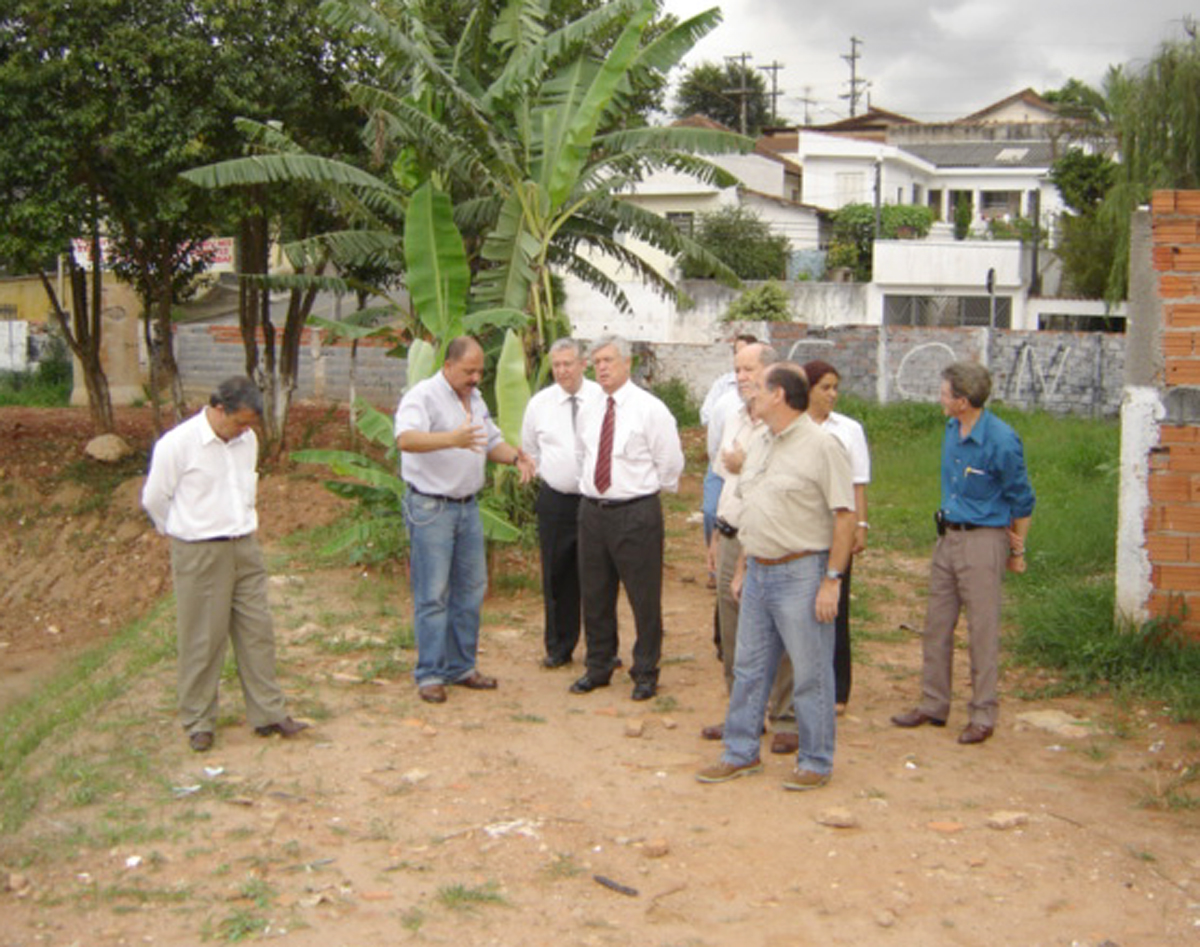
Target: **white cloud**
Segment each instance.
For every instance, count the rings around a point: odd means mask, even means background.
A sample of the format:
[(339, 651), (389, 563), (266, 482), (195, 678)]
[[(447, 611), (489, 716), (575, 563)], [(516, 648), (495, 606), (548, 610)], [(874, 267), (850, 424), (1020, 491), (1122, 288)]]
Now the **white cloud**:
[[(1110, 65), (1145, 64), (1163, 41), (1182, 37), (1183, 11), (1168, 0), (1092, 0), (923, 0), (840, 0), (730, 0), (720, 5), (725, 19), (692, 53), (685, 65), (748, 53), (752, 67), (779, 62), (780, 111), (796, 122), (803, 119), (806, 97), (816, 100), (809, 108), (816, 123), (848, 114), (848, 102), (842, 97), (849, 89), (851, 36), (861, 39), (856, 74), (868, 82), (871, 104), (927, 121), (948, 120), (971, 113), (1030, 86), (1039, 91), (1058, 87), (1073, 77), (1099, 87)], [(715, 5), (697, 0), (665, 0), (666, 10), (684, 18)]]

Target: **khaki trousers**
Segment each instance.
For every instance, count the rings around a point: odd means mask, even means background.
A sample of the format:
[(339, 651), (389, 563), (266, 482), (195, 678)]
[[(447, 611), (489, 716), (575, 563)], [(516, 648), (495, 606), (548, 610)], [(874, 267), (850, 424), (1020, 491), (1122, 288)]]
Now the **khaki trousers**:
[(186, 732), (215, 731), (218, 717), (218, 694), (227, 641), (232, 642), (249, 725), (256, 728), (279, 722), (286, 716), (283, 696), (276, 679), (274, 633), (268, 605), (267, 573), (255, 535), (218, 541), (186, 542), (172, 538), (170, 544), (173, 579), (177, 603), (178, 693), (182, 724)]
[[(741, 552), (741, 545), (737, 538), (718, 534), (717, 583), (718, 605), (718, 623), (727, 692), (732, 692), (740, 603), (733, 595), (730, 587)], [(792, 718), (792, 665), (785, 652), (781, 659), (768, 699), (768, 719)]]
[(998, 714), (998, 681), (1002, 584), (1009, 550), (1007, 532), (1002, 528), (980, 528), (972, 530), (948, 530), (937, 542), (931, 564), (928, 606), (923, 641), (922, 698), (919, 709), (931, 717), (946, 720), (950, 709), (955, 627), (961, 612), (966, 613), (971, 674), (972, 698), (968, 705), (970, 722), (989, 727), (996, 726)]

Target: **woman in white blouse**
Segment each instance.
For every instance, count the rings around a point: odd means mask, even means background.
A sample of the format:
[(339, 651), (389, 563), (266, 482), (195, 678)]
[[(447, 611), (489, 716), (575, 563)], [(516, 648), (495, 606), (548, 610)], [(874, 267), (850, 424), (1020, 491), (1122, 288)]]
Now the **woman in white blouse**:
[[(857, 524), (852, 553), (857, 554), (866, 549), (868, 526), (867, 486), (870, 480), (870, 457), (864, 432), (860, 423), (833, 410), (838, 401), (840, 376), (832, 364), (814, 359), (803, 366), (810, 387), (808, 413), (812, 420), (836, 436), (845, 447), (850, 457), (854, 488), (856, 519)], [(844, 712), (850, 694), (851, 680), (851, 665), (849, 617), (852, 556), (844, 571), (835, 626), (835, 698), (838, 714)]]

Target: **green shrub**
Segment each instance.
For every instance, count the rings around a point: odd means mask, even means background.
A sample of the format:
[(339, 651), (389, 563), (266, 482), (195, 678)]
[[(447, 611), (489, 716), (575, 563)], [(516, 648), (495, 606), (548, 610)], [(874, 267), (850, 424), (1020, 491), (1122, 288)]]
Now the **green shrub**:
[[(781, 278), (786, 274), (790, 245), (786, 237), (772, 232), (770, 226), (749, 209), (736, 206), (701, 215), (694, 239), (697, 243), (731, 269), (742, 280), (757, 280)], [(707, 278), (712, 275), (710, 268), (700, 261), (685, 257), (681, 262), (682, 275), (688, 279)]]
[(723, 317), (725, 322), (744, 321), (786, 322), (791, 320), (790, 298), (787, 292), (780, 283), (772, 281), (762, 285), (746, 290), (731, 303)]
[(651, 386), (652, 393), (665, 403), (671, 412), (680, 428), (693, 427), (700, 425), (699, 406), (684, 381), (677, 378), (670, 378), (663, 382)]
[(69, 403), (72, 387), (72, 365), (64, 345), (59, 343), (51, 349), (50, 355), (39, 362), (35, 370), (24, 372), (0, 372), (0, 406), (53, 407), (64, 406)]

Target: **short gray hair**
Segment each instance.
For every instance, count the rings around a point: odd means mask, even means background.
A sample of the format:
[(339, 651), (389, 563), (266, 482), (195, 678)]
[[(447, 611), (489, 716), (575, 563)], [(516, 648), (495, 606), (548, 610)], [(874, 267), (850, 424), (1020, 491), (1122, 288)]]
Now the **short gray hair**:
[(615, 348), (619, 356), (624, 360), (630, 360), (632, 351), (630, 343), (623, 337), (613, 334), (601, 336), (594, 340), (589, 350), (589, 356), (594, 356), (599, 350), (610, 346)]
[(550, 347), (549, 351), (550, 355), (570, 349), (578, 356), (582, 354), (582, 349), (580, 343), (575, 339), (568, 337), (563, 337), (554, 341)]
[(233, 414), (247, 408), (253, 410), (260, 418), (263, 413), (263, 404), (261, 392), (252, 380), (245, 376), (233, 376), (222, 381), (216, 390), (210, 397), (210, 406), (219, 407), (227, 414)]
[(976, 362), (958, 361), (946, 367), (942, 373), (942, 378), (949, 383), (952, 396), (966, 398), (973, 408), (982, 408), (989, 398), (992, 385), (991, 375), (985, 367)]

